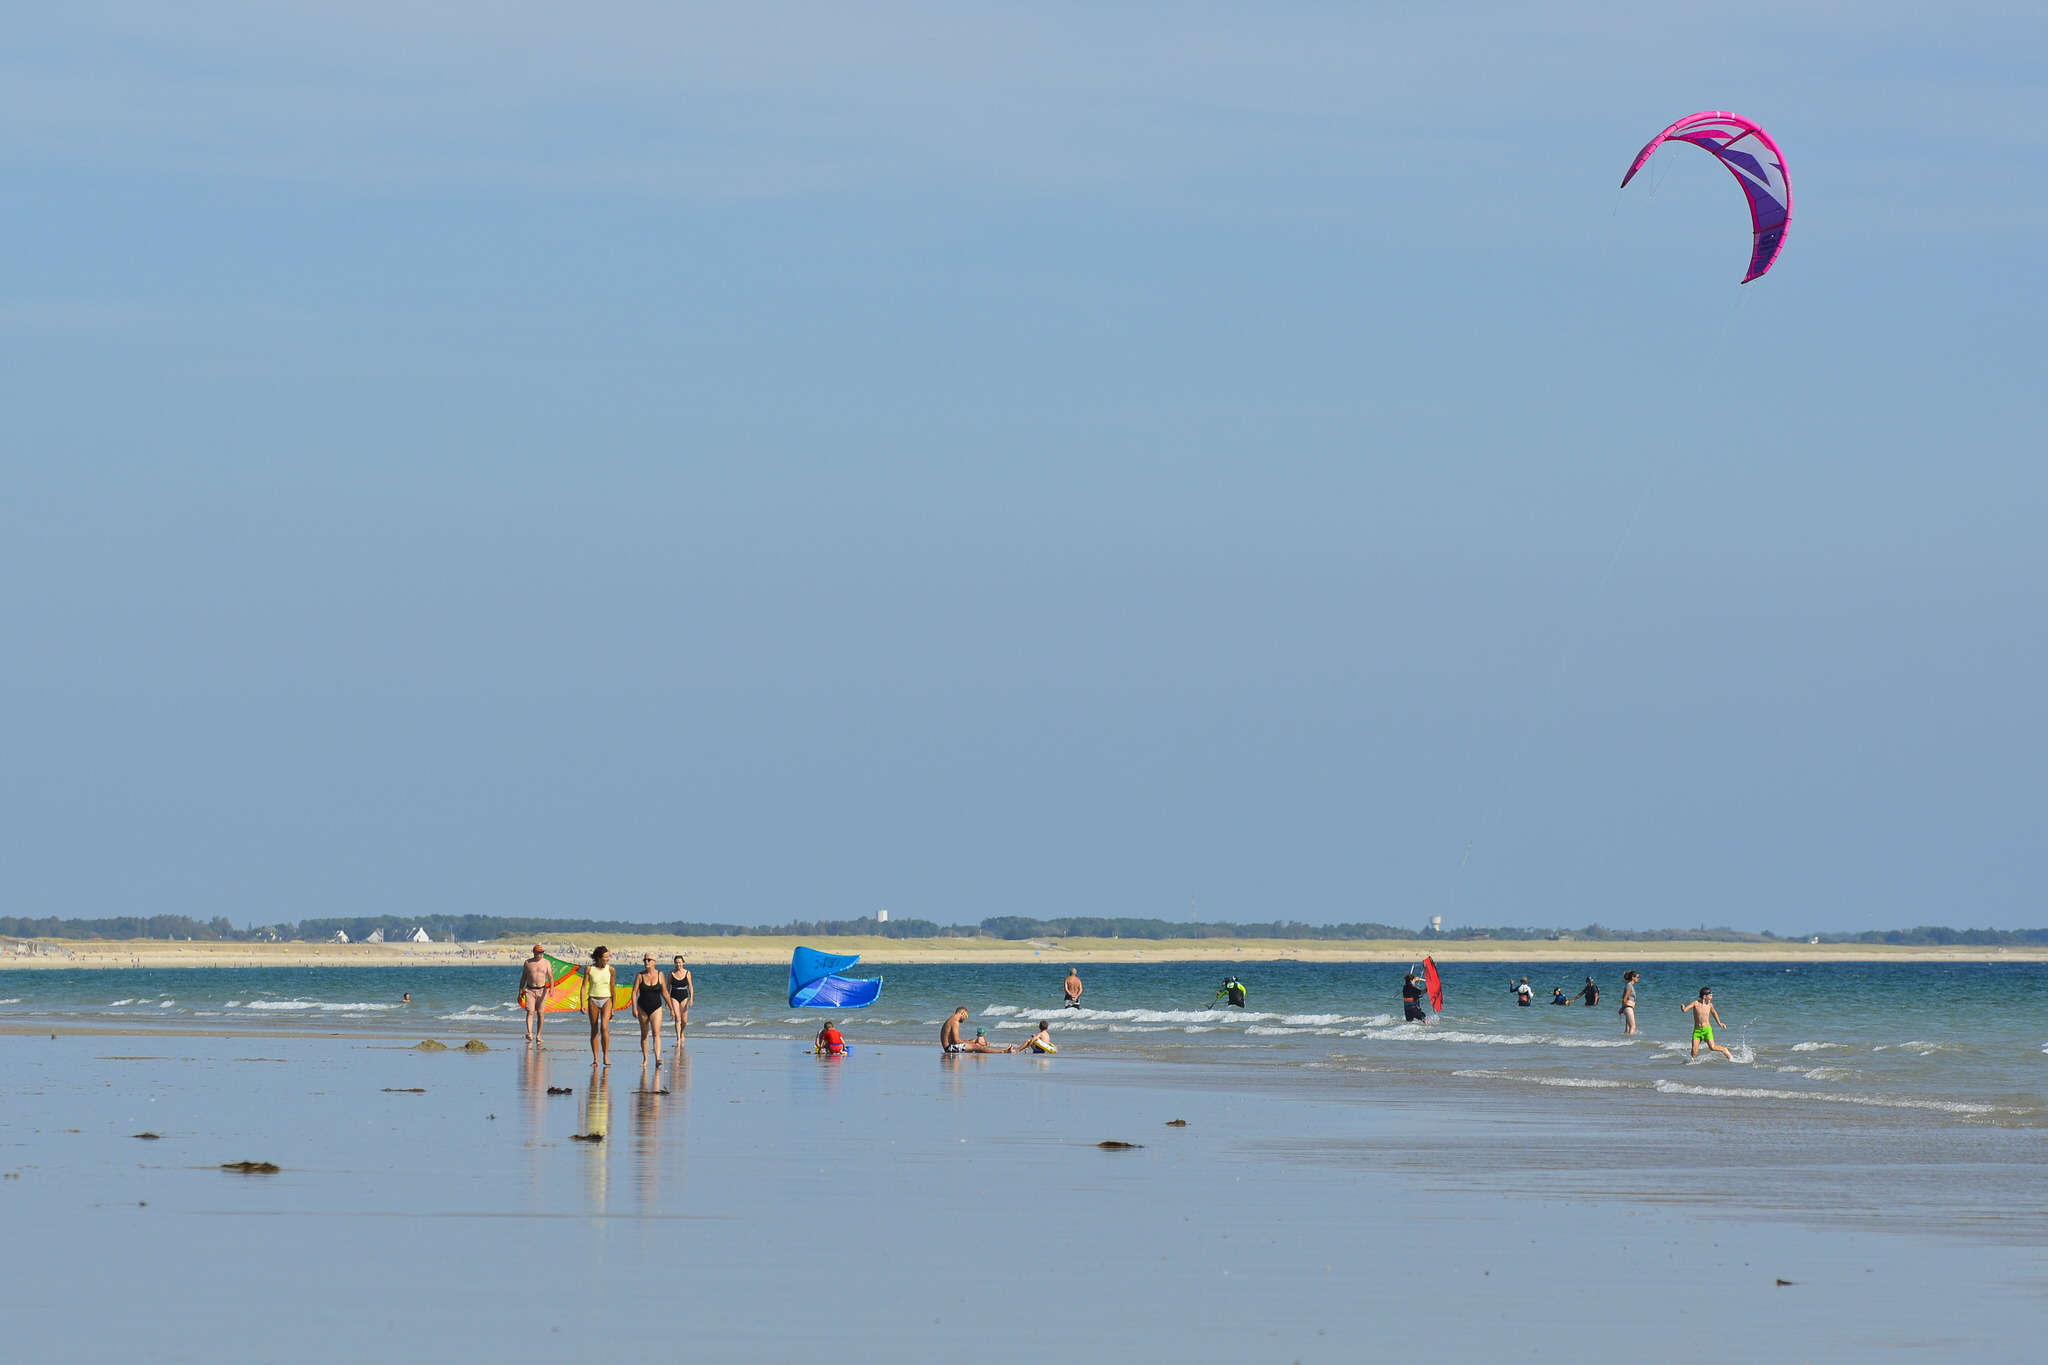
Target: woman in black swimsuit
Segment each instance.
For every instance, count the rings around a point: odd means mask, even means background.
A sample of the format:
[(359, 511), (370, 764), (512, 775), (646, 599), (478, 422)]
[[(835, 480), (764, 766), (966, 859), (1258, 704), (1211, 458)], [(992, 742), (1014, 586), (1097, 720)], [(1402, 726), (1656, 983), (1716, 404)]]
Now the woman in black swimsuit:
[(649, 954), (643, 957), (643, 966), (633, 983), (634, 994), (633, 1001), (634, 1013), (641, 1027), (640, 1041), (644, 1063), (648, 1055), (651, 1038), (656, 1068), (660, 1066), (659, 1021), (667, 1010), (670, 1000), (667, 980), (654, 964), (654, 958)]
[(684, 955), (678, 954), (673, 959), (674, 963), (670, 977), (670, 1002), (674, 1016), (676, 1042), (683, 1043), (693, 992), (693, 980)]

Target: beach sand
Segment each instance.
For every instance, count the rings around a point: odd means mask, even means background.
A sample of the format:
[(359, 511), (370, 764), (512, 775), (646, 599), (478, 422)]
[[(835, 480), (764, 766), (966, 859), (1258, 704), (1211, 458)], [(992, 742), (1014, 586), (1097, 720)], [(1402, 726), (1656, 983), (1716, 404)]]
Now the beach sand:
[[(786, 963), (799, 942), (828, 951), (860, 955), (864, 964), (1086, 962), (1237, 962), (1414, 963), (1427, 954), (1441, 964), (1465, 963), (1807, 961), (2048, 961), (2048, 947), (1942, 948), (1849, 944), (1552, 940), (1525, 941), (1188, 939), (1176, 940), (1046, 939), (1042, 940), (735, 937), (689, 939), (578, 934), (546, 938), (551, 951), (580, 958), (600, 942), (621, 962), (651, 949), (663, 961), (681, 951), (696, 965)], [(477, 944), (172, 943), (161, 940), (40, 940), (38, 955), (0, 952), (0, 969), (121, 967), (350, 966), (514, 965), (528, 954), (532, 939)]]
[[(1678, 1361), (2033, 1360), (2048, 1322), (2043, 1210), (2031, 1190), (2035, 1137), (1906, 1115), (1824, 1114), (1749, 1119), (1689, 1098), (1543, 1091), (1486, 1103), (1367, 1075), (1089, 1057), (940, 1059), (932, 1048), (866, 1048), (833, 1063), (772, 1042), (693, 1041), (682, 1065), (644, 1074), (628, 1042), (602, 1090), (576, 1046), (420, 1054), (394, 1039), (0, 1039), (0, 1204), (10, 1228), (36, 1230), (1, 1286), (13, 1352), (29, 1360), (75, 1348), (83, 1325), (138, 1359), (242, 1362), (500, 1358), (514, 1341), (553, 1355), (624, 1349), (643, 1324), (664, 1353), (721, 1361), (1090, 1359), (1345, 1362), (1385, 1357), (1457, 1360), (1622, 1354)], [(276, 1162), (275, 1176), (221, 1170), (241, 1160)]]

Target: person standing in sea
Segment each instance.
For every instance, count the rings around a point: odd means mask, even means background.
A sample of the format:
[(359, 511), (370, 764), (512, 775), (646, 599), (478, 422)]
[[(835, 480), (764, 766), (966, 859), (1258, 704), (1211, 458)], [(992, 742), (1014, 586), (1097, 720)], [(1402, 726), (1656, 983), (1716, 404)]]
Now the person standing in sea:
[(1624, 1035), (1633, 1035), (1636, 1031), (1636, 984), (1639, 979), (1639, 973), (1633, 969), (1623, 973), (1624, 991), (1622, 1002), (1618, 1012), (1624, 1023)]
[(1064, 984), (1064, 1008), (1081, 1008), (1080, 1002), (1084, 987), (1076, 968), (1071, 967)]
[(1692, 1015), (1694, 1025), (1690, 1058), (1696, 1060), (1702, 1041), (1710, 1050), (1719, 1052), (1730, 1061), (1734, 1060), (1728, 1049), (1718, 1044), (1714, 1039), (1713, 1026), (1718, 1023), (1726, 1026), (1714, 1008), (1712, 987), (1701, 987), (1698, 1000), (1681, 1005), (1682, 1011)]
[(585, 988), (585, 1008), (591, 1031), (591, 1048), (594, 1065), (609, 1066), (609, 1028), (613, 1012), (614, 969), (609, 965), (609, 950), (601, 944), (593, 950), (590, 964), (583, 969)]
[(1584, 1005), (1588, 1007), (1596, 1006), (1599, 1001), (1599, 989), (1593, 977), (1588, 976), (1585, 981), (1585, 987), (1578, 993)]
[(541, 944), (533, 945), (532, 955), (523, 966), (518, 997), (520, 1006), (526, 1013), (526, 1039), (528, 1043), (540, 1043), (544, 1014), (552, 988), (552, 973)]
[(1422, 1006), (1424, 988), (1421, 979), (1412, 971), (1405, 975), (1402, 991), (1402, 998), (1405, 1022), (1427, 1022), (1427, 1016)]

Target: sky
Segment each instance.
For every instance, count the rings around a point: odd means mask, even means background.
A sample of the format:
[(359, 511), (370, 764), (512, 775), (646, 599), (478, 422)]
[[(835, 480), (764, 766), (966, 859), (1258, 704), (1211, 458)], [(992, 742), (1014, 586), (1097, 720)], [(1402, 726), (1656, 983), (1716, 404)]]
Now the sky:
[[(224, 914), (238, 924), (425, 912), (760, 923), (874, 914), (961, 923), (1010, 914), (1805, 931), (2048, 924), (2043, 229), (2048, 226), (2048, 14), (2035, 4), (1255, 4), (195, 3), (0, 10), (0, 915)], [(1629, 160), (1663, 126), (1698, 109), (1736, 109), (1769, 127), (1787, 153), (1797, 202), (1778, 267), (1746, 287), (1747, 211), (1725, 170), (1681, 145), (1618, 193)]]

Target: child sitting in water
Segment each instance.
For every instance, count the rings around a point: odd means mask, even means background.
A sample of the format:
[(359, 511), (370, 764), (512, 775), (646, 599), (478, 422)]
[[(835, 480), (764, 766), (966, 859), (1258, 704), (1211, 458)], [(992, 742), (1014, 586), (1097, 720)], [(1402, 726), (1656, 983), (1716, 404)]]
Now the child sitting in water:
[(1041, 1019), (1038, 1023), (1038, 1031), (1021, 1045), (1022, 1050), (1031, 1053), (1055, 1053), (1057, 1049), (1050, 1039), (1049, 1021)]

